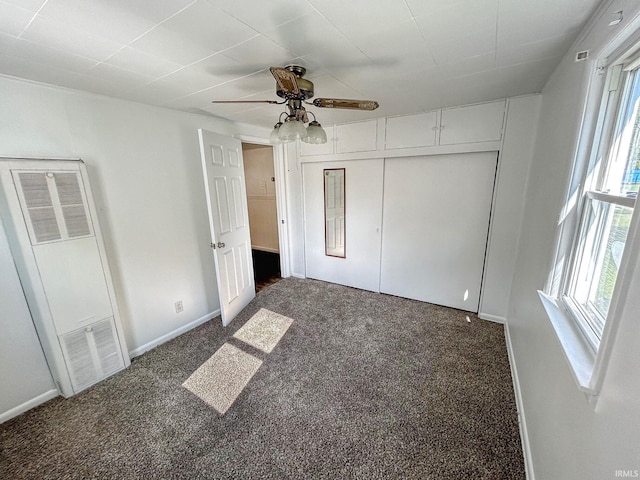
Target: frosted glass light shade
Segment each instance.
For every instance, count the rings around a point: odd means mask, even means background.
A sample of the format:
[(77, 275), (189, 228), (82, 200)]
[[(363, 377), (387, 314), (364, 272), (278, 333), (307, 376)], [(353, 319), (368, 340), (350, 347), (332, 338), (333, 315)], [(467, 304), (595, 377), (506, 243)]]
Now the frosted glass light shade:
[(279, 129), (278, 137), (284, 142), (289, 142), (294, 141), (298, 138), (306, 137), (306, 130), (303, 123), (296, 119), (291, 117), (288, 117)]
[(314, 120), (315, 121), (310, 122), (308, 127), (307, 127), (305, 136), (302, 137), (302, 141), (306, 143), (313, 144), (325, 144), (327, 141), (327, 137), (326, 133), (320, 124), (320, 123)]
[(275, 145), (283, 143), (279, 136), (279, 131), (282, 124), (283, 123), (277, 123), (271, 133), (269, 139), (270, 143)]

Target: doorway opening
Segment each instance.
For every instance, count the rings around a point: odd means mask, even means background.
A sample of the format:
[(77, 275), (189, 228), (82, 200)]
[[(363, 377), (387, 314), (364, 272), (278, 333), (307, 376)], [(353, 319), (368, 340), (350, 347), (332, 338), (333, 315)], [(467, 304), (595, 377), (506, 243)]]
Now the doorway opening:
[(278, 227), (278, 216), (276, 194), (276, 179), (273, 146), (248, 143), (242, 143), (248, 211), (255, 284), (257, 292), (281, 279), (281, 270), (280, 247)]

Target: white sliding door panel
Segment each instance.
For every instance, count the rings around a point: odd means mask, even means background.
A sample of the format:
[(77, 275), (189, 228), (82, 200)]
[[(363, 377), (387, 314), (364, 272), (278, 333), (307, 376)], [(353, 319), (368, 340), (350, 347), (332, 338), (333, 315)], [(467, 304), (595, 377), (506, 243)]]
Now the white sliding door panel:
[(385, 164), (384, 187), (384, 208), (380, 292), (391, 294), (474, 312), (478, 310), (497, 158), (497, 152), (459, 154), (387, 159)]
[[(313, 278), (372, 291), (379, 291), (383, 180), (384, 159), (369, 159), (338, 162), (307, 163), (303, 165), (305, 224), (306, 277)], [(345, 242), (345, 258), (329, 256), (325, 254), (324, 169), (345, 168), (345, 232), (335, 232)]]

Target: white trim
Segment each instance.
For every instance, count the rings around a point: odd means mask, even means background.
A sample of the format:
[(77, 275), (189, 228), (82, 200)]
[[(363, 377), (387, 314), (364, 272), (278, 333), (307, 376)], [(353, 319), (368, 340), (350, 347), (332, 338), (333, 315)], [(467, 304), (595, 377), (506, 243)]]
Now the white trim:
[(276, 181), (275, 190), (276, 197), (279, 246), (280, 262), (281, 277), (285, 278), (291, 275), (291, 250), (290, 241), (291, 235), (289, 229), (290, 222), (288, 208), (287, 209), (289, 196), (287, 179), (286, 154), (282, 146), (273, 146), (274, 168)]
[(213, 319), (221, 314), (221, 310), (218, 309), (201, 317), (151, 341), (130, 351), (129, 352), (130, 359), (136, 357), (186, 332), (208, 321)]
[(306, 276), (302, 275), (303, 274), (292, 273), (291, 276), (295, 278), (304, 279), (306, 279)]
[(563, 308), (563, 304), (538, 289), (538, 294), (552, 326), (561, 345), (563, 353), (569, 365), (574, 379), (580, 390), (590, 395), (595, 395), (599, 393), (592, 387), (592, 377), (596, 356), (591, 346), (570, 314)]
[(21, 414), (46, 402), (60, 395), (57, 389), (52, 389), (37, 396), (1, 414), (0, 415), (0, 424), (5, 422)]
[(636, 197), (626, 197), (595, 191), (587, 191), (586, 194), (589, 199), (595, 200), (599, 201), (623, 206), (629, 208), (634, 208), (636, 201)]
[[(281, 277), (285, 278), (290, 276), (290, 258), (291, 254), (290, 249), (290, 235), (288, 227), (289, 221), (289, 216), (287, 208), (288, 196), (286, 173), (286, 156), (282, 146), (271, 144), (268, 139), (259, 137), (242, 134), (232, 136), (244, 143), (263, 145), (272, 147), (272, 154), (274, 166), (276, 207), (279, 249), (273, 253), (280, 253), (280, 263)], [(260, 250), (271, 251), (261, 247)]]
[(504, 323), (504, 332), (513, 385), (516, 403), (519, 427), (521, 442), (523, 451), (526, 480), (535, 480), (532, 454), (529, 440), (523, 400), (520, 385), (518, 373), (515, 361), (515, 357), (510, 335), (508, 322)]
[(375, 158), (388, 158), (450, 154), (461, 153), (496, 152), (501, 150), (503, 140), (497, 141), (480, 142), (463, 144), (441, 145), (422, 147), (413, 147), (385, 150), (372, 150), (360, 152), (356, 152), (300, 156), (300, 163), (332, 162), (356, 160)]
[(481, 319), (487, 321), (489, 321), (500, 324), (506, 324), (506, 318), (502, 316), (495, 315), (484, 313), (479, 312), (477, 316)]

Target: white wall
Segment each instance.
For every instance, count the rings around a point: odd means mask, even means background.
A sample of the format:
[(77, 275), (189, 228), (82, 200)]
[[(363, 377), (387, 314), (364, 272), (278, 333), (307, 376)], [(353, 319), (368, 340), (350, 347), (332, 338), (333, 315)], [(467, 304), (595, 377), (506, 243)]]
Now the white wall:
[(541, 101), (541, 95), (532, 95), (509, 99), (503, 144), (499, 157), (491, 224), (490, 239), (487, 249), (483, 287), (479, 312), (481, 318), (502, 322), (506, 319), (512, 282), (515, 269), (517, 248), (524, 206), (527, 173), (533, 156), (533, 150)]
[[(572, 58), (576, 51), (586, 49), (596, 52), (638, 14), (640, 7), (637, 1), (613, 1), (602, 17), (567, 55), (544, 89), (538, 133), (528, 181), (525, 212), (509, 309), (508, 326), (522, 397), (533, 469), (537, 479), (596, 479), (615, 478), (615, 470), (640, 469), (640, 351), (637, 345), (640, 334), (640, 268), (636, 268), (630, 287), (638, 295), (631, 295), (621, 322), (613, 355), (595, 412), (575, 384), (554, 332), (536, 294), (537, 289), (543, 288), (551, 271), (556, 233), (573, 160), (590, 72), (588, 62), (575, 63)], [(618, 27), (612, 28), (608, 24), (615, 10), (624, 10), (625, 21)]]
[(269, 146), (257, 146), (253, 145), (248, 148), (243, 143), (243, 154), (248, 210), (252, 248), (259, 250), (277, 253), (279, 249), (278, 226), (276, 198), (275, 177), (273, 148)]
[[(105, 241), (129, 348), (135, 353), (148, 349), (162, 339), (196, 322), (209, 318), (219, 307), (213, 264), (198, 142), (197, 129), (204, 128), (224, 134), (242, 134), (266, 138), (268, 131), (202, 116), (176, 112), (96, 95), (0, 77), (0, 156), (82, 158), (87, 165)], [(173, 303), (178, 300), (183, 300), (184, 312), (176, 315)]]
[(30, 401), (53, 391), (55, 396), (56, 389), (44, 357), (19, 280), (4, 231), (0, 221), (0, 366), (0, 382), (2, 394), (0, 396), (0, 421), (4, 420), (4, 415), (15, 409), (14, 414), (20, 413), (27, 408)]

